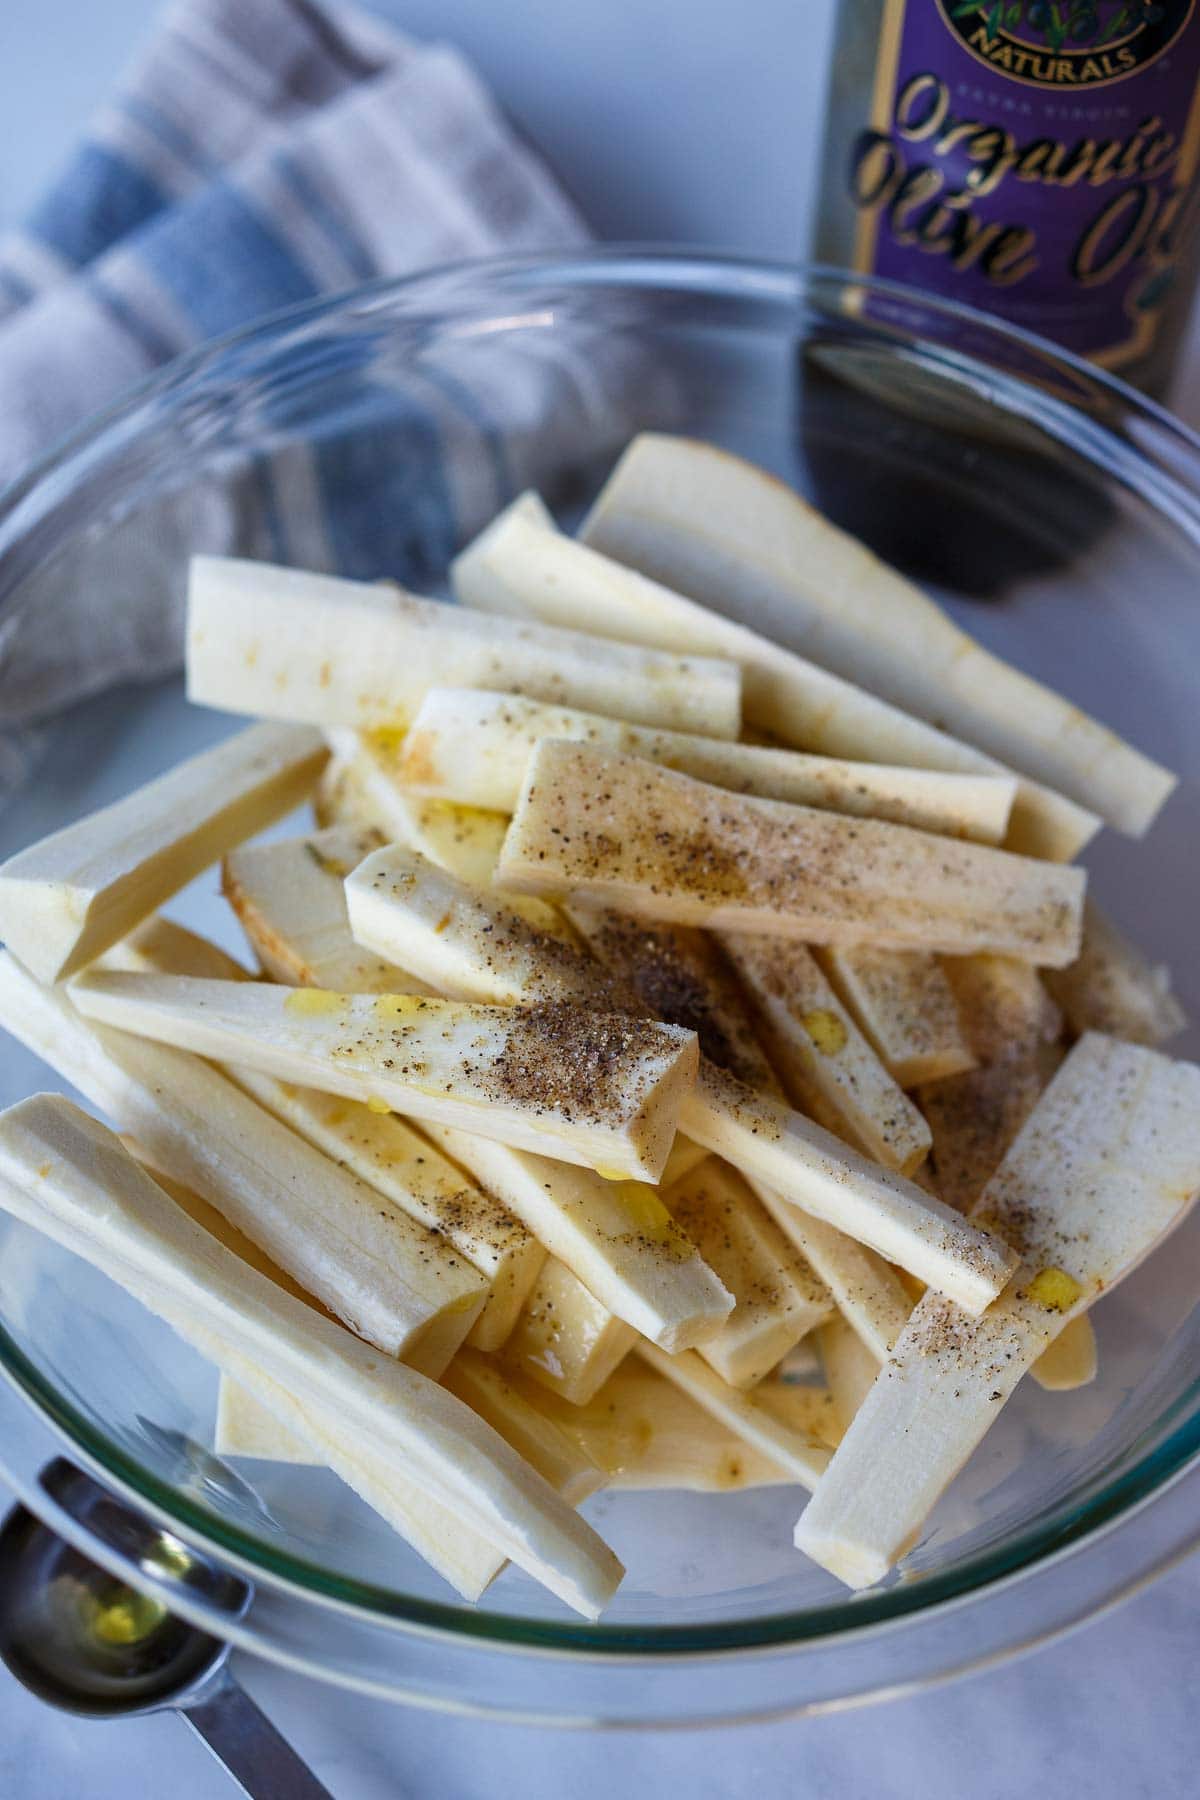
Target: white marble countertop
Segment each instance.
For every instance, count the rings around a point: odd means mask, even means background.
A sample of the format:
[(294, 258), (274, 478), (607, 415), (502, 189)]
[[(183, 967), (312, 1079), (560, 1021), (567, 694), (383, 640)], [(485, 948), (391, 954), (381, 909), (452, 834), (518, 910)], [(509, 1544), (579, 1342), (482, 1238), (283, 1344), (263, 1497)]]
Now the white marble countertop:
[[(340, 1800), (484, 1800), (519, 1790), (529, 1800), (602, 1800), (687, 1793), (694, 1800), (860, 1800), (1007, 1800), (1013, 1795), (1090, 1796), (1090, 1800), (1182, 1800), (1200, 1790), (1200, 1713), (1192, 1693), (1200, 1614), (1200, 1561), (1195, 1560), (1084, 1631), (1018, 1663), (913, 1700), (790, 1724), (685, 1735), (551, 1733), (412, 1712), (318, 1686), (243, 1657), (239, 1676)], [(713, 242), (786, 259), (802, 244), (833, 0), (637, 0), (636, 6), (541, 0), (376, 0), (377, 7), (410, 31), (461, 42), (535, 141), (554, 159), (602, 235)], [(156, 8), (156, 0), (43, 0), (30, 8), (9, 3), (0, 13), (0, 224), (16, 216), (36, 194), (86, 114), (103, 95)], [(234, 1788), (179, 1720), (162, 1716), (110, 1725), (74, 1721), (45, 1709), (0, 1671), (0, 1795), (14, 1800), (223, 1800)], [(1193, 423), (1200, 423), (1200, 328), (1194, 334), (1176, 404)]]

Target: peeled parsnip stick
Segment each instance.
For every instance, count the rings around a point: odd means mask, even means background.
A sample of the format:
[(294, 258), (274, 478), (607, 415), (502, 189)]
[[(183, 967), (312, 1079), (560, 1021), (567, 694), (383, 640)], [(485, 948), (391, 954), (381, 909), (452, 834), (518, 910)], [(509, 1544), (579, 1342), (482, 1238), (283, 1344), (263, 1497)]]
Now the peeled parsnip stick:
[(976, 1061), (959, 1018), (953, 988), (937, 957), (923, 952), (886, 950), (865, 944), (856, 946), (831, 946), (818, 956), (824, 970), (899, 1087), (907, 1089), (970, 1069)]
[[(345, 770), (358, 816), (379, 831), (383, 843), (398, 843), (475, 887), (491, 888), (508, 823), (508, 815), (419, 796), (405, 788), (398, 775), (402, 733), (377, 731), (362, 733), (336, 732), (329, 735), (338, 748), (338, 762)], [(554, 906), (532, 895), (505, 895), (507, 902), (540, 929), (570, 936)]]
[[(573, 1405), (534, 1389), (532, 1393), (566, 1434), (606, 1471), (610, 1490), (673, 1489), (700, 1492), (722, 1492), (788, 1484), (795, 1478), (698, 1405), (682, 1389), (635, 1358), (629, 1358), (587, 1404)], [(830, 1394), (824, 1389), (772, 1381), (759, 1385), (755, 1401), (792, 1431), (828, 1441), (835, 1432)], [(528, 1382), (517, 1376), (521, 1391), (531, 1391)]]
[(1007, 776), (958, 774), (818, 756), (630, 725), (620, 720), (512, 695), (459, 688), (431, 689), (396, 752), (396, 777), (411, 790), (466, 805), (511, 814), (521, 790), (529, 756), (540, 737), (573, 739), (659, 763), (729, 790), (861, 816), (871, 816), (993, 845), (1003, 843), (1018, 784)]
[(226, 710), (319, 725), (404, 727), (427, 692), (451, 668), (460, 686), (500, 686), (537, 698), (574, 704), (640, 722), (675, 729), (698, 729), (733, 739), (740, 724), (740, 679), (736, 665), (713, 659), (678, 656), (591, 637), (581, 632), (492, 618), (395, 590), (262, 563), (201, 556), (192, 559), (188, 603), (186, 659), (189, 699)]
[[(226, 1372), (222, 1363), (213, 1441), (214, 1452), (221, 1457), (237, 1456), (296, 1465), (317, 1465), (321, 1458), (313, 1443), (283, 1421), (261, 1395), (266, 1380), (255, 1379), (246, 1368), (244, 1381)], [(499, 1562), (499, 1554), (490, 1544), (486, 1546), (489, 1556)]]
[(739, 1169), (760, 1194), (768, 1188), (782, 1199), (873, 1249), (973, 1313), (987, 1308), (1004, 1286), (1016, 1261), (1010, 1251), (901, 1175), (884, 1169), (770, 1096), (745, 1089), (705, 1063), (681, 1113), (681, 1125), (688, 1135)]
[[(276, 1288), (186, 1218), (104, 1128), (61, 1098), (38, 1097), (9, 1110), (0, 1121), (0, 1203), (102, 1268), (132, 1272), (139, 1292), (245, 1355), (272, 1380), (298, 1388), (393, 1462), (429, 1493), (575, 1608), (596, 1617), (620, 1581), (621, 1567), (596, 1535), (492, 1429), (438, 1385), (376, 1352)], [(321, 1448), (339, 1473), (336, 1445)]]
[(626, 450), (592, 510), (582, 533), (587, 544), (772, 638), (921, 718), (938, 720), (980, 748), (1092, 809), (1123, 831), (1142, 836), (1176, 783), (1172, 775), (1065, 699), (983, 648), (916, 586), (765, 471), (708, 443), (644, 433)]
[(636, 1180), (657, 1180), (673, 1139), (682, 1097), (694, 1077), (698, 1051), (694, 1037), (670, 1027), (558, 1004), (526, 1009), (491, 1009), (405, 995), (360, 996), (305, 989), (127, 974), (95, 974), (73, 988), (74, 1002), (89, 1018), (200, 1054), (419, 1118), (443, 1122)]
[(730, 1386), (692, 1350), (673, 1356), (648, 1343), (639, 1343), (635, 1355), (682, 1390), (692, 1400), (752, 1448), (776, 1463), (793, 1480), (812, 1492), (829, 1464), (830, 1452), (811, 1432), (795, 1429), (751, 1395)]
[(584, 902), (566, 904), (565, 915), (597, 959), (615, 977), (625, 983), (651, 1015), (696, 1032), (702, 1055), (751, 1087), (782, 1095), (780, 1084), (756, 1032), (755, 1023), (738, 983), (710, 934), (690, 928), (650, 922)]
[(6, 953), (0, 953), (0, 1023), (143, 1146), (151, 1162), (205, 1200), (334, 1314), (387, 1355), (407, 1354), (434, 1324), (450, 1322), (461, 1338), (485, 1298), (484, 1284), (444, 1244), (323, 1156), (203, 1061), (126, 1034), (89, 1025), (61, 993), (41, 986)]
[(976, 1214), (1019, 1246), (1021, 1266), (997, 1304), (974, 1320), (939, 1297), (923, 1298), (839, 1447), (818, 1492), (797, 1525), (797, 1545), (852, 1587), (872, 1586), (912, 1544), (940, 1495), (980, 1441), (1024, 1373), (1074, 1317), (1129, 1272), (1180, 1219), (1200, 1187), (1200, 1067), (1170, 1062), (1150, 1051), (1089, 1033), (1070, 1053), (982, 1196)]
[(882, 1257), (835, 1228), (779, 1198), (769, 1187), (752, 1184), (764, 1206), (796, 1249), (800, 1251), (825, 1284), (839, 1312), (878, 1363), (884, 1359), (906, 1325), (913, 1303), (893, 1268)]
[(994, 1173), (1063, 1058), (1058, 1043), (1063, 1019), (1032, 966), (1002, 957), (978, 956), (946, 960), (945, 971), (953, 989), (963, 1028), (978, 1067), (922, 1086), (916, 1096), (933, 1133), (930, 1176), (940, 1197), (959, 1211), (968, 1212)]
[(98, 959), (97, 968), (127, 972), (182, 974), (214, 979), (245, 980), (253, 978), (244, 966), (211, 941), (160, 915), (153, 915)]
[(990, 949), (1061, 967), (1076, 956), (1086, 876), (1080, 871), (876, 820), (859, 819), (726, 792), (656, 765), (562, 740), (542, 740), (530, 761), (526, 783), (504, 843), (496, 876), (501, 886), (534, 893), (563, 892), (677, 923), (792, 937), (815, 943), (968, 952)]
[(466, 1340), (481, 1350), (496, 1350), (507, 1339), (536, 1277), (545, 1253), (535, 1238), (512, 1213), (447, 1160), (430, 1143), (395, 1115), (374, 1113), (368, 1106), (245, 1070), (233, 1070), (233, 1079), (275, 1116), (390, 1203), (435, 1234), (480, 1274), (486, 1284), (486, 1298)]
[(888, 1071), (836, 993), (810, 950), (802, 943), (728, 932), (721, 939), (726, 955), (757, 1008), (765, 1039), (789, 1100), (829, 1130), (886, 1167), (910, 1176), (927, 1158), (931, 1141), (928, 1125)]
[(690, 1176), (665, 1193), (664, 1205), (735, 1299), (734, 1311), (714, 1335), (698, 1346), (703, 1359), (731, 1386), (747, 1389), (759, 1383), (806, 1334), (830, 1315), (834, 1305), (828, 1290), (796, 1252), (740, 1176), (717, 1158), (709, 1158)]
[[(778, 1190), (789, 1201), (851, 1233), (974, 1310), (987, 1305), (1005, 1283), (1012, 1259), (908, 1181), (875, 1165), (770, 1095), (749, 1089), (702, 1058), (700, 1076), (682, 1104), (681, 1123), (689, 1137), (728, 1160), (754, 1183)], [(360, 940), (376, 952), (405, 960), (434, 985), (499, 1000), (564, 996), (596, 1003), (600, 966), (556, 940), (549, 943), (503, 905), (391, 848), (366, 861), (346, 882), (351, 924)], [(622, 985), (609, 987), (607, 1005), (633, 1005), (637, 999)]]
[(733, 1308), (733, 1298), (675, 1223), (653, 1188), (641, 1182), (609, 1180), (457, 1130), (426, 1126), (434, 1142), (518, 1217), (555, 1258), (563, 1262), (601, 1304), (651, 1340), (670, 1350), (686, 1348), (714, 1335)]
[(605, 1472), (578, 1442), (563, 1431), (537, 1399), (524, 1394), (495, 1361), (469, 1350), (461, 1351), (442, 1377), (442, 1385), (485, 1420), (573, 1507), (605, 1485)]
[(508, 1563), (504, 1552), (412, 1481), (358, 1429), (348, 1428), (337, 1410), (314, 1402), (311, 1392), (299, 1394), (269, 1376), (236, 1349), (186, 1316), (167, 1317), (174, 1329), (221, 1370), (215, 1444), (218, 1455), (248, 1456), (297, 1464), (336, 1464), (339, 1476), (466, 1600), (475, 1603)]
[[(489, 612), (556, 625), (583, 616), (595, 632), (628, 642), (730, 658), (742, 668), (744, 721), (791, 748), (835, 757), (951, 772), (1012, 777), (1013, 769), (771, 641), (533, 520), (520, 499), (459, 557), (452, 571), (457, 593), (470, 604)], [(1023, 778), (1019, 783), (1007, 840), (1009, 849), (1065, 862), (1078, 854), (1102, 824), (1098, 816), (1059, 793)]]
[(1063, 1011), (1073, 1032), (1100, 1031), (1119, 1038), (1156, 1047), (1184, 1030), (1188, 1019), (1170, 986), (1170, 972), (1164, 965), (1154, 965), (1090, 899), (1085, 905), (1082, 948), (1077, 961), (1050, 976), (1046, 985)]
[[(295, 838), (245, 846), (225, 857), (222, 868), (222, 889), (267, 974), (275, 981), (345, 992), (372, 993), (424, 991), (394, 966), (363, 952), (352, 937), (346, 912), (343, 882), (352, 869), (385, 840), (371, 831), (337, 828)], [(173, 972), (188, 974), (203, 971), (180, 968)]]
[(846, 1319), (840, 1315), (823, 1324), (818, 1334), (822, 1362), (840, 1432), (844, 1435), (879, 1374), (880, 1361)]
[(312, 787), (328, 754), (316, 732), (261, 724), (185, 762), (111, 806), (87, 816), (9, 859), (0, 869), (0, 937), (25, 966), (45, 982), (64, 978), (97, 958), (227, 850), (295, 807)]
[(639, 1332), (600, 1303), (564, 1264), (549, 1255), (501, 1355), (505, 1367), (526, 1377), (572, 1406), (589, 1402), (638, 1342)]
[[(478, 1270), (487, 1284), (486, 1298), (465, 1339), (481, 1349), (493, 1350), (505, 1341), (545, 1254), (521, 1224), (393, 1115), (379, 1115), (364, 1106), (244, 1070), (225, 1070), (233, 1081), (279, 1119), (414, 1220), (434, 1232)], [(154, 920), (112, 950), (105, 963), (137, 972), (188, 973), (220, 979), (245, 973), (213, 944), (164, 920)], [(316, 880), (332, 890), (341, 914), (341, 949), (332, 952), (344, 969), (350, 955), (367, 962), (349, 935), (340, 876), (318, 870), (302, 853), (296, 873), (303, 888), (305, 867), (314, 868)], [(408, 1361), (436, 1377), (463, 1337), (450, 1332), (443, 1364)], [(440, 1348), (422, 1341), (422, 1348), (436, 1357)]]

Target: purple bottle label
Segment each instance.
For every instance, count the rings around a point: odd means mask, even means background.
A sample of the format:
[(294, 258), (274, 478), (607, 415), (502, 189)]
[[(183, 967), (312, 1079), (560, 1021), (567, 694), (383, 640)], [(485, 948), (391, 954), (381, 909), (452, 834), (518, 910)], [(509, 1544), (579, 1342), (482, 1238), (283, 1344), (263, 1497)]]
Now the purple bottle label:
[(1200, 19), (1191, 0), (886, 0), (869, 124), (854, 144), (850, 178), (857, 211), (856, 268), (905, 282), (993, 311), (1113, 369), (1144, 355), (1152, 345), (1182, 242), (1200, 154)]

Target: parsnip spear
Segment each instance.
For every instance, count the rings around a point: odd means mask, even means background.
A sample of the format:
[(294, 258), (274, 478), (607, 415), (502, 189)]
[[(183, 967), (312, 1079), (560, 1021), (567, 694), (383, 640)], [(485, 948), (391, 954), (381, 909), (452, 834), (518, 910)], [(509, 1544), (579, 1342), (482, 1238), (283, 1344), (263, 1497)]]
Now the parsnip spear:
[(690, 928), (651, 922), (586, 902), (568, 903), (562, 910), (600, 964), (629, 989), (651, 1015), (696, 1032), (702, 1055), (749, 1086), (782, 1096), (782, 1090), (761, 1042), (741, 988), (710, 934)]
[(945, 971), (953, 988), (964, 1031), (978, 1067), (919, 1087), (916, 1096), (933, 1133), (930, 1177), (939, 1196), (959, 1211), (968, 1212), (994, 1173), (1062, 1059), (1058, 1041), (1063, 1020), (1031, 965), (1002, 957), (978, 956), (946, 960)]
[(298, 805), (315, 782), (328, 753), (315, 732), (261, 724), (185, 762), (116, 803), (86, 817), (12, 857), (0, 869), (0, 938), (38, 978), (49, 982), (68, 976), (99, 956), (227, 850)]
[[(682, 1390), (635, 1359), (628, 1360), (586, 1404), (573, 1405), (511, 1370), (506, 1374), (506, 1392), (539, 1418), (539, 1427), (528, 1439), (527, 1459), (569, 1500), (580, 1470), (594, 1486), (599, 1470), (610, 1490), (724, 1492), (790, 1484), (789, 1475), (690, 1400)], [(218, 1454), (294, 1463), (312, 1463), (318, 1454), (308, 1442), (288, 1430), (248, 1389), (225, 1377), (220, 1388), (215, 1445)], [(840, 1434), (829, 1389), (768, 1380), (756, 1389), (756, 1401), (794, 1431), (813, 1435), (832, 1448)], [(537, 1458), (538, 1442), (549, 1425), (556, 1435), (546, 1438), (551, 1457), (562, 1439), (578, 1447), (574, 1461), (558, 1455), (544, 1465)], [(489, 1420), (512, 1443), (504, 1410)], [(554, 1481), (555, 1468), (562, 1470), (564, 1478)]]
[[(509, 815), (422, 797), (404, 788), (397, 774), (399, 733), (377, 732), (362, 733), (338, 732), (329, 735), (340, 748), (338, 759), (352, 785), (355, 816), (381, 833), (381, 841), (400, 844), (474, 886), (491, 888), (508, 823)], [(505, 895), (506, 902), (540, 929), (570, 937), (555, 906), (532, 895)]]
[(648, 1343), (640, 1343), (635, 1354), (748, 1445), (777, 1464), (782, 1471), (811, 1492), (829, 1465), (830, 1452), (811, 1431), (794, 1428), (752, 1395), (728, 1385), (694, 1350), (672, 1356)]
[(361, 1344), (248, 1268), (178, 1211), (108, 1131), (60, 1097), (41, 1096), (11, 1109), (0, 1120), (0, 1203), (103, 1268), (133, 1274), (140, 1294), (156, 1294), (173, 1317), (183, 1316), (255, 1361), (271, 1379), (298, 1387), (397, 1462), (411, 1478), (568, 1603), (594, 1618), (620, 1581), (621, 1567), (593, 1531), (478, 1417), (438, 1385)]
[[(681, 1126), (688, 1136), (734, 1165), (758, 1188), (765, 1186), (865, 1242), (972, 1309), (985, 1307), (1005, 1283), (1012, 1261), (1001, 1249), (903, 1178), (872, 1163), (770, 1095), (749, 1089), (701, 1058), (700, 1075), (681, 1108)], [(361, 941), (378, 953), (404, 958), (435, 985), (500, 1001), (554, 995), (595, 1000), (599, 968), (557, 941), (550, 946), (507, 908), (392, 847), (377, 853), (347, 880), (347, 898), (352, 926)], [(634, 1003), (624, 985), (608, 989), (609, 1005)]]
[[(345, 992), (374, 993), (414, 991), (395, 966), (364, 953), (350, 934), (342, 883), (354, 867), (386, 840), (372, 832), (342, 827), (298, 837), (245, 846), (226, 856), (222, 866), (222, 890), (266, 972), (276, 981)], [(201, 973), (180, 967), (175, 973)]]
[(472, 1350), (461, 1351), (442, 1377), (442, 1385), (494, 1428), (570, 1505), (577, 1506), (606, 1483), (605, 1470), (557, 1424), (535, 1397), (526, 1396), (497, 1362)]
[(541, 1267), (545, 1252), (532, 1233), (502, 1204), (440, 1154), (432, 1144), (395, 1115), (375, 1113), (365, 1105), (243, 1069), (231, 1071), (234, 1080), (260, 1104), (348, 1172), (433, 1233), (477, 1270), (486, 1284), (486, 1298), (465, 1339), (480, 1350), (495, 1351), (507, 1340)]
[(210, 940), (161, 915), (153, 915), (126, 937), (121, 939), (96, 962), (99, 969), (145, 973), (170, 973), (225, 980), (246, 980), (252, 978), (246, 967)]
[(757, 1195), (795, 1249), (803, 1255), (831, 1293), (839, 1312), (878, 1364), (888, 1353), (911, 1315), (912, 1301), (895, 1271), (879, 1254), (828, 1224), (780, 1198), (768, 1185), (754, 1184)]
[(907, 1089), (973, 1068), (976, 1060), (961, 1024), (951, 983), (937, 958), (925, 952), (887, 950), (866, 944), (854, 946), (830, 946), (817, 958), (899, 1087)]
[(0, 1024), (143, 1145), (152, 1162), (195, 1191), (333, 1313), (388, 1355), (409, 1353), (429, 1330), (458, 1332), (445, 1357), (469, 1330), (486, 1293), (482, 1280), (439, 1240), (325, 1158), (203, 1061), (132, 1036), (88, 1024), (60, 992), (41, 986), (6, 952), (0, 954)]
[(792, 937), (815, 943), (949, 951), (952, 955), (992, 949), (1056, 967), (1071, 962), (1078, 949), (1085, 875), (1080, 871), (875, 820), (862, 820), (730, 793), (645, 762), (561, 740), (542, 740), (529, 763), (526, 784), (505, 840), (496, 876), (501, 886), (534, 893), (563, 892), (677, 923)]
[[(275, 1116), (423, 1226), (437, 1233), (484, 1276), (487, 1297), (465, 1340), (483, 1350), (496, 1350), (509, 1333), (545, 1254), (535, 1240), (513, 1216), (437, 1154), (430, 1144), (392, 1115), (380, 1115), (359, 1104), (243, 1070), (225, 1070), (231, 1079)], [(211, 942), (162, 918), (150, 921), (107, 953), (102, 966), (137, 972), (187, 974), (218, 979), (246, 978), (242, 968)], [(301, 891), (311, 867), (323, 903), (331, 890), (336, 909), (332, 933), (323, 933), (312, 951), (320, 965), (327, 954), (345, 973), (352, 957), (365, 967), (369, 962), (349, 934), (338, 862), (330, 873), (317, 868), (303, 852), (309, 840), (293, 840), (261, 848), (289, 852), (270, 862), (271, 879), (258, 892), (258, 898), (274, 903), (276, 874), (296, 877)], [(279, 942), (271, 911), (259, 914), (258, 935)], [(462, 1337), (460, 1330), (440, 1363), (415, 1363), (437, 1376)], [(420, 1348), (439, 1354), (426, 1333)], [(393, 984), (396, 970), (380, 962)], [(290, 881), (279, 884), (294, 896)]]
[[(607, 1473), (610, 1490), (674, 1489), (701, 1492), (724, 1492), (789, 1483), (794, 1477), (698, 1405), (682, 1389), (635, 1358), (627, 1359), (589, 1402), (577, 1407), (533, 1389), (531, 1397)], [(756, 1388), (755, 1402), (793, 1432), (828, 1442), (836, 1433), (827, 1389), (768, 1381)], [(517, 1378), (523, 1392), (529, 1385)]]
[(910, 1176), (925, 1160), (931, 1144), (929, 1129), (916, 1107), (891, 1076), (828, 981), (811, 951), (802, 943), (727, 932), (720, 941), (737, 974), (758, 1009), (761, 1027), (789, 1099), (818, 1123), (885, 1166)]
[(657, 1180), (669, 1149), (683, 1096), (693, 1079), (698, 1055), (694, 1036), (666, 1026), (555, 1003), (523, 1009), (491, 1009), (404, 995), (362, 996), (306, 989), (127, 974), (97, 974), (82, 979), (71, 992), (85, 1016), (157, 1041), (384, 1108), (453, 1125), (635, 1180)]
[(797, 1545), (853, 1588), (872, 1586), (913, 1543), (937, 1499), (989, 1428), (1024, 1373), (1066, 1325), (1125, 1275), (1178, 1223), (1200, 1186), (1200, 1069), (1097, 1035), (1087, 1035), (1072, 1050), (981, 1198), (976, 1215), (1010, 1237), (1023, 1260), (1002, 1298), (980, 1318), (972, 1319), (939, 1297), (922, 1300), (856, 1416), (796, 1530)]
[(825, 1378), (828, 1384), (840, 1433), (844, 1435), (879, 1374), (880, 1362), (845, 1317), (837, 1316), (819, 1327), (818, 1338)]
[(1174, 776), (1047, 687), (985, 650), (923, 592), (765, 471), (708, 443), (645, 433), (628, 447), (584, 524), (583, 539), (594, 548), (763, 634), (916, 715), (937, 722), (1033, 778), (1054, 787), (1132, 835), (1143, 835), (1176, 783)]
[(674, 1221), (653, 1188), (641, 1182), (612, 1180), (455, 1129), (439, 1128), (426, 1126), (436, 1145), (514, 1213), (552, 1254), (565, 1264), (603, 1306), (665, 1349), (682, 1349), (712, 1337), (733, 1309), (733, 1298)]
[(806, 1334), (830, 1315), (834, 1305), (828, 1290), (796, 1252), (740, 1176), (717, 1158), (709, 1158), (691, 1175), (664, 1193), (666, 1209), (736, 1300), (733, 1311), (717, 1332), (698, 1346), (703, 1359), (731, 1386), (748, 1389), (759, 1383)]
[(573, 739), (659, 763), (730, 790), (851, 814), (877, 817), (952, 836), (998, 845), (1004, 841), (1016, 792), (1016, 780), (1003, 776), (959, 774), (810, 755), (677, 732), (657, 731), (600, 715), (508, 694), (457, 688), (431, 689), (394, 754), (397, 779), (409, 789), (463, 805), (512, 813), (522, 786), (529, 756), (540, 737)]
[[(459, 596), (485, 611), (557, 625), (585, 616), (592, 630), (624, 641), (730, 658), (742, 669), (744, 720), (784, 746), (830, 756), (951, 772), (1012, 777), (1012, 769), (754, 632), (531, 520), (519, 500), (453, 566)], [(1098, 816), (1064, 796), (1029, 780), (1020, 780), (1006, 844), (1021, 853), (1066, 861), (1077, 855), (1102, 824)]]
[(678, 656), (592, 637), (582, 632), (492, 618), (406, 593), (269, 564), (201, 556), (193, 558), (189, 585), (186, 660), (189, 699), (226, 710), (317, 725), (406, 727), (427, 691), (453, 670), (459, 686), (499, 686), (537, 698), (578, 705), (638, 722), (734, 738), (740, 724), (740, 678), (735, 665), (715, 659)]
[(221, 1370), (214, 1449), (220, 1456), (242, 1456), (298, 1464), (335, 1464), (342, 1479), (466, 1600), (475, 1603), (508, 1562), (503, 1551), (405, 1476), (394, 1460), (329, 1406), (314, 1405), (311, 1391), (301, 1394), (271, 1378), (245, 1356), (189, 1319), (174, 1319), (174, 1327)]
[(595, 1395), (637, 1343), (640, 1333), (597, 1300), (569, 1269), (554, 1256), (548, 1256), (502, 1353), (505, 1366), (520, 1373), (573, 1406), (586, 1403)]
[(1170, 972), (1164, 965), (1155, 965), (1115, 925), (1090, 899), (1085, 905), (1082, 947), (1076, 962), (1049, 975), (1047, 985), (1076, 1035), (1093, 1030), (1155, 1048), (1185, 1029), (1188, 1017), (1171, 989)]

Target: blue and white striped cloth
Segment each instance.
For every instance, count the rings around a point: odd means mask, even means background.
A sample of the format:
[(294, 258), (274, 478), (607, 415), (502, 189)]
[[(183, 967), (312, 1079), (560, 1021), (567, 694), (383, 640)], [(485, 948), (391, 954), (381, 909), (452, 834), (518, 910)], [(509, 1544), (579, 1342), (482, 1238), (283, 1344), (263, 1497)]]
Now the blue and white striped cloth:
[[(20, 230), (0, 241), (0, 486), (81, 420), (178, 353), (281, 307), (385, 276), (481, 254), (573, 246), (587, 237), (579, 215), (547, 170), (512, 131), (463, 57), (446, 45), (420, 46), (347, 6), (326, 13), (310, 0), (179, 0), (56, 184)], [(140, 517), (126, 541), (107, 538), (100, 559), (82, 543), (59, 560), (48, 601), (28, 607), (28, 626), (7, 639), (0, 678), (0, 797), (22, 777), (38, 735), (21, 727), (116, 679), (156, 676), (179, 662), (182, 576), (190, 544), (372, 576), (417, 580), (553, 458), (553, 442), (620, 440), (643, 372), (619, 345), (598, 358), (554, 351), (464, 375), (449, 367), (378, 386), (323, 440), (287, 446), (231, 479), (198, 484)]]

